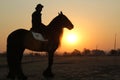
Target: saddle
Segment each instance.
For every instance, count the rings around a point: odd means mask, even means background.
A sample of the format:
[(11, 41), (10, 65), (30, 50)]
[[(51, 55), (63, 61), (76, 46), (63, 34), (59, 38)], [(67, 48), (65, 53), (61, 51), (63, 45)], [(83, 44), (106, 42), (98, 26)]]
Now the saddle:
[(43, 35), (41, 33), (37, 33), (32, 31), (32, 33), (33, 37), (37, 40), (44, 41), (49, 41), (46, 39), (44, 39)]
[(43, 51), (47, 49), (48, 41), (48, 39), (44, 39), (44, 38), (42, 34), (31, 31), (29, 31), (28, 34), (27, 33), (24, 41), (24, 46), (28, 49), (35, 51)]

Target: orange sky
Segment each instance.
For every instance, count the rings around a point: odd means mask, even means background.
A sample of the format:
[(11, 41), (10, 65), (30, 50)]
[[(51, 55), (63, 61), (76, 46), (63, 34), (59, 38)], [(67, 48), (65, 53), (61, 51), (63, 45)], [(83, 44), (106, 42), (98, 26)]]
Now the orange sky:
[(64, 14), (71, 20), (74, 25), (75, 28), (71, 31), (70, 31), (66, 29), (64, 31), (63, 39), (67, 33), (72, 32), (76, 32), (74, 33), (78, 36), (78, 40), (80, 40), (75, 44), (71, 44), (65, 43), (65, 42), (64, 38), (62, 42), (61, 47), (59, 50), (60, 51), (71, 51), (75, 49), (79, 49), (82, 50), (85, 48), (93, 49), (96, 48), (97, 45), (99, 49), (109, 50), (109, 49), (113, 48), (115, 34), (117, 34), (117, 48), (120, 48), (120, 5), (120, 0), (51, 0), (53, 1), (47, 0), (18, 0), (20, 1), (16, 0), (9, 1), (11, 0), (5, 1), (7, 0), (1, 0), (0, 3), (0, 47), (0, 51), (5, 51), (6, 49), (6, 39), (9, 33), (15, 30), (16, 29), (21, 28), (30, 29), (31, 25), (31, 15), (35, 8), (36, 4), (40, 3), (44, 5), (44, 7), (42, 13), (42, 21), (44, 24), (48, 24), (54, 17), (58, 15), (58, 12), (63, 11)]

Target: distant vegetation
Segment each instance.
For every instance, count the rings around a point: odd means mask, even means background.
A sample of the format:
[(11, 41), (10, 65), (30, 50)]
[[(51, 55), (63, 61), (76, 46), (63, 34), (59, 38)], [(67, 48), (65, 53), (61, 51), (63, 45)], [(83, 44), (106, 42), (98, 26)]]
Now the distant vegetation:
[(85, 48), (82, 52), (76, 49), (74, 49), (74, 51), (70, 53), (64, 52), (63, 55), (66, 56), (120, 56), (120, 49), (115, 50), (113, 49), (107, 52), (103, 50), (95, 49), (92, 50), (88, 49)]
[[(61, 54), (57, 52), (56, 51), (55, 56), (120, 56), (120, 49), (114, 50), (115, 49), (111, 49), (111, 50), (107, 52), (103, 50), (95, 49), (92, 50), (88, 49), (87, 50), (86, 48), (82, 51), (75, 49), (71, 52), (65, 52), (62, 54)], [(34, 52), (30, 53), (24, 54), (24, 56), (47, 56), (47, 53), (43, 52), (45, 53), (41, 52), (43, 53), (39, 52)], [(1, 57), (4, 56), (2, 57), (6, 56), (6, 52), (2, 52), (4, 53), (0, 53), (0, 57)]]

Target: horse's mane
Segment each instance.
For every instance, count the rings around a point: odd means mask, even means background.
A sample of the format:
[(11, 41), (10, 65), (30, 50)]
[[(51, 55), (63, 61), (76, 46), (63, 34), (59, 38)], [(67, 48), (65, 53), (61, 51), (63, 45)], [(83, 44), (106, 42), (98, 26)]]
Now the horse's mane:
[(54, 24), (58, 24), (55, 22), (57, 22), (59, 17), (61, 16), (59, 15), (54, 18), (53, 19), (48, 25), (48, 27), (49, 27)]
[[(51, 38), (56, 41), (53, 42), (58, 42), (58, 40), (60, 45), (60, 41), (63, 33), (63, 29), (61, 25), (61, 21), (62, 23), (61, 19), (62, 15), (59, 14), (59, 15), (54, 18), (53, 19), (48, 25), (47, 24), (48, 30), (49, 30), (51, 35), (49, 36), (54, 36), (54, 38), (55, 39)], [(48, 35), (49, 35), (49, 34), (48, 33)]]

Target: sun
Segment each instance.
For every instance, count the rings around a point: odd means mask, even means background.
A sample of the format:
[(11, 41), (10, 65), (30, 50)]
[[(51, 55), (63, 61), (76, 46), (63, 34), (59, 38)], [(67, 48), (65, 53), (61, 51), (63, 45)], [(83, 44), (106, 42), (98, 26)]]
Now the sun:
[(83, 36), (80, 35), (80, 31), (76, 30), (77, 29), (70, 30), (64, 29), (64, 32), (62, 37), (61, 38), (61, 44), (59, 50), (64, 51), (70, 52), (74, 50), (75, 49), (80, 49), (81, 39), (82, 41), (81, 37)]
[(64, 37), (63, 35), (62, 41), (65, 46), (65, 44), (68, 45), (77, 45), (79, 42), (79, 36), (77, 32), (78, 31), (71, 31), (65, 30)]
[(75, 44), (77, 41), (77, 35), (73, 33), (71, 33), (66, 36), (66, 41), (71, 44)]

